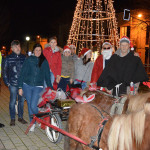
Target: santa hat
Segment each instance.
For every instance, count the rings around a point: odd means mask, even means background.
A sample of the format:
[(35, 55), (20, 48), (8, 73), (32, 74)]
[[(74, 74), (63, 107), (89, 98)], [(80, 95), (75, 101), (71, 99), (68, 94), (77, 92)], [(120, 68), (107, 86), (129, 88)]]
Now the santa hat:
[(128, 37), (127, 36), (123, 36), (120, 40), (120, 45), (122, 42), (126, 42), (130, 44), (131, 50), (134, 50), (133, 44), (132, 43)]
[(76, 46), (72, 44), (70, 44), (69, 47), (70, 49), (72, 47), (76, 49)]
[(64, 52), (66, 51), (70, 51), (70, 50), (69, 46), (64, 46), (64, 50), (63, 48)]
[(112, 47), (111, 43), (107, 42), (105, 42), (102, 44), (102, 48), (104, 45), (108, 45)]
[(91, 53), (91, 50), (87, 48), (83, 48), (79, 55), (79, 57), (87, 55), (90, 51)]

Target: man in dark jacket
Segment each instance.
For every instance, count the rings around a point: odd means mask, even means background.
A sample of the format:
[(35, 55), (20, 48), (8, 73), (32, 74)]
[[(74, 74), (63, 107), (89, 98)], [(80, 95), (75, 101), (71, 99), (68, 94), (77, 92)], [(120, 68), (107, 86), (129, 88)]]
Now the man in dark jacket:
[(27, 123), (23, 118), (23, 112), (24, 102), (24, 98), (19, 95), (18, 94), (18, 78), (23, 64), (25, 59), (25, 57), (21, 52), (20, 42), (17, 40), (13, 40), (11, 44), (12, 52), (13, 50), (12, 54), (8, 55), (4, 61), (3, 70), (3, 78), (4, 82), (9, 88), (10, 93), (10, 97), (9, 110), (11, 119), (10, 126), (14, 126), (15, 124), (15, 106), (17, 97), (18, 95), (18, 121), (22, 123), (22, 124), (26, 124)]
[[(130, 46), (132, 49), (132, 45), (129, 38), (127, 37), (123, 37), (120, 41), (120, 50), (111, 57), (107, 65), (98, 80), (97, 85), (102, 87), (106, 87), (108, 90), (112, 90), (113, 93), (111, 94), (118, 96), (120, 96), (126, 94), (136, 94), (138, 89), (139, 83), (144, 81), (148, 81), (148, 76), (139, 57), (135, 56), (135, 54), (131, 51), (130, 50)], [(133, 91), (131, 87), (130, 89), (130, 85), (134, 87), (134, 89)]]

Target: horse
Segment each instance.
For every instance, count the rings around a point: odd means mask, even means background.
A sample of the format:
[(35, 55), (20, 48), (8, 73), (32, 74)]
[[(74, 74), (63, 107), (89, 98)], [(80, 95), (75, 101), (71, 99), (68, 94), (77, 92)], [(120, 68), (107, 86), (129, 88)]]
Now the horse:
[[(71, 133), (80, 138), (88, 143), (90, 143), (90, 137), (97, 135), (97, 131), (98, 125), (101, 121), (101, 118), (99, 112), (95, 110), (95, 108), (90, 105), (94, 105), (99, 109), (111, 120), (110, 115), (109, 116), (110, 109), (114, 102), (114, 98), (108, 96), (95, 91), (96, 92), (87, 92), (86, 94), (87, 96), (91, 94), (95, 93), (95, 97), (94, 101), (87, 104), (75, 104), (70, 110), (69, 119), (68, 117), (67, 131)], [(66, 137), (65, 138), (65, 145), (64, 149), (66, 150), (70, 150), (89, 149), (83, 145), (82, 145), (79, 143)], [(141, 101), (143, 102), (143, 105), (145, 101), (146, 103), (148, 96), (149, 98), (148, 94), (144, 96), (146, 100)], [(129, 97), (127, 101), (126, 106), (128, 106), (130, 99), (129, 101)], [(130, 97), (133, 101), (134, 97)], [(126, 108), (128, 107), (124, 108), (124, 111), (128, 109)], [(143, 96), (142, 94), (141, 98)], [(91, 122), (90, 123), (90, 124), (87, 123)], [(108, 122), (107, 124), (109, 124)], [(139, 96), (140, 98), (140, 95)]]
[[(90, 110), (92, 111), (90, 108), (90, 104), (95, 105), (102, 109), (109, 115), (111, 108), (111, 106), (115, 103), (114, 98), (98, 91), (85, 91), (81, 94), (88, 96), (87, 97), (93, 94), (95, 94), (95, 99), (93, 101), (86, 104), (84, 104), (78, 103), (73, 105), (70, 110), (69, 115), (68, 122), (66, 127), (66, 131), (70, 131), (68, 132), (73, 133), (74, 131), (69, 130), (72, 129), (76, 129), (77, 127), (78, 126), (76, 125), (81, 126), (83, 122), (81, 121), (85, 120), (89, 120), (89, 117), (88, 117), (91, 112), (87, 111)], [(69, 145), (69, 143), (70, 139), (66, 136), (65, 135), (65, 140), (64, 149), (66, 150), (70, 150)], [(91, 118), (91, 122), (95, 123), (93, 122), (97, 121), (93, 118)], [(99, 118), (99, 114), (98, 113), (97, 119)], [(74, 134), (75, 135), (78, 137), (78, 136), (75, 132)], [(94, 112), (95, 114), (95, 110), (93, 110), (93, 114)], [(67, 125), (69, 125), (70, 123), (71, 127)]]
[(125, 103), (124, 102), (123, 112), (122, 110), (123, 115), (125, 113), (129, 113), (138, 111), (144, 108), (144, 104), (147, 103), (149, 103), (150, 101), (150, 92), (146, 93), (141, 93), (133, 96), (132, 94), (132, 96), (128, 96), (128, 97)]
[(150, 131), (150, 125), (149, 127), (150, 121), (150, 103), (146, 103), (142, 110), (128, 114), (124, 114), (116, 116), (114, 116), (111, 120), (110, 119), (106, 125), (102, 134), (102, 138), (100, 143), (101, 149), (106, 150), (149, 150), (150, 148), (150, 143), (149, 145), (150, 137), (149, 133)]

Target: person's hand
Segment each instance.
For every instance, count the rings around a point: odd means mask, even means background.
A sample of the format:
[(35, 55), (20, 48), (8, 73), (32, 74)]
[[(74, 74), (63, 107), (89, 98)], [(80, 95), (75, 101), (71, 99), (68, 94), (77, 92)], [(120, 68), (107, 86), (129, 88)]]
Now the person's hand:
[(139, 54), (140, 53), (134, 52), (134, 56), (140, 57)]
[(90, 83), (89, 88), (90, 91), (96, 91), (97, 90), (97, 86), (96, 83)]
[(57, 75), (56, 80), (57, 83), (59, 83), (61, 78), (61, 76), (59, 75)]
[(105, 88), (106, 92), (111, 95), (112, 95), (112, 90), (107, 90), (109, 89)]
[(19, 89), (19, 95), (22, 96), (23, 96), (23, 90), (21, 89)]
[(58, 91), (52, 90), (52, 92), (56, 93)]
[(70, 84), (74, 83), (73, 82), (73, 79), (70, 79)]

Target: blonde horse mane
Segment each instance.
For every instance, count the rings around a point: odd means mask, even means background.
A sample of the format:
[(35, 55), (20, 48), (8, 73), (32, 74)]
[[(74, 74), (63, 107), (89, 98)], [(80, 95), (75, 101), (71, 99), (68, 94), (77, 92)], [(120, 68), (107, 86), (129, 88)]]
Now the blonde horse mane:
[(129, 97), (129, 102), (128, 106), (127, 113), (131, 112), (135, 112), (143, 109), (144, 107), (144, 105), (148, 99), (149, 97), (150, 99), (150, 92), (148, 93), (143, 93), (133, 96), (129, 96), (128, 99)]
[(115, 117), (113, 121), (112, 125), (109, 132), (108, 139), (108, 144), (109, 150), (132, 150), (132, 146), (133, 142), (132, 139), (135, 139), (137, 147), (138, 145), (139, 147), (142, 142), (144, 133), (145, 121), (146, 113), (150, 113), (150, 104), (148, 103), (149, 104), (145, 104), (144, 109), (138, 112), (133, 113), (129, 114), (125, 114), (118, 116)]

